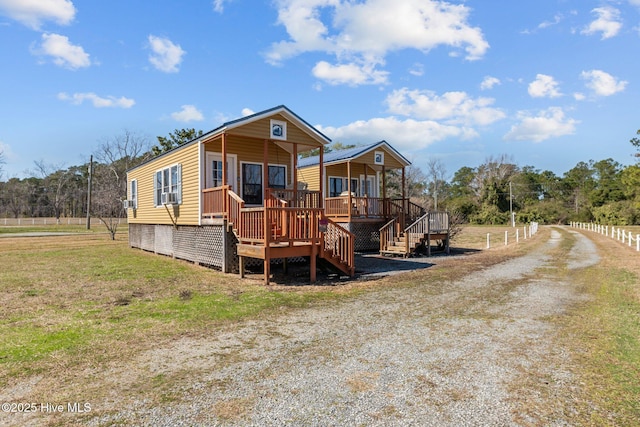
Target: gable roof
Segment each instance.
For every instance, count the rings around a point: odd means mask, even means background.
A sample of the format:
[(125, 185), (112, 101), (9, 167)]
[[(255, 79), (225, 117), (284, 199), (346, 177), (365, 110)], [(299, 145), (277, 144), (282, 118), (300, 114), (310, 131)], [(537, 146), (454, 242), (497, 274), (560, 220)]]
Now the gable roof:
[(206, 140), (221, 134), (225, 132), (264, 118), (278, 114), (293, 122), (297, 122), (302, 130), (316, 140), (324, 144), (330, 143), (331, 139), (315, 128), (284, 105), (280, 105), (275, 107), (243, 117), (226, 122), (214, 129), (205, 133), (198, 137), (192, 140), (171, 149), (159, 155), (153, 157), (140, 164), (130, 168), (127, 172), (131, 171), (146, 164), (154, 161), (170, 153), (183, 148)]
[(260, 120), (267, 117), (279, 114), (293, 122), (298, 122), (298, 123), (303, 131), (315, 139), (324, 144), (331, 142), (331, 139), (311, 125), (284, 105), (280, 105), (272, 108), (227, 122), (216, 128), (204, 134), (197, 139), (201, 140), (205, 140), (224, 132), (243, 126), (252, 122)]
[[(323, 155), (323, 165), (329, 165), (355, 159), (377, 148), (385, 147), (389, 150), (390, 154), (394, 156), (399, 162), (408, 166), (412, 163), (409, 161), (384, 140), (380, 141), (375, 143), (342, 150), (335, 150)], [(298, 161), (298, 166), (299, 168), (311, 166), (319, 164), (319, 156), (312, 156), (307, 158), (303, 158)]]

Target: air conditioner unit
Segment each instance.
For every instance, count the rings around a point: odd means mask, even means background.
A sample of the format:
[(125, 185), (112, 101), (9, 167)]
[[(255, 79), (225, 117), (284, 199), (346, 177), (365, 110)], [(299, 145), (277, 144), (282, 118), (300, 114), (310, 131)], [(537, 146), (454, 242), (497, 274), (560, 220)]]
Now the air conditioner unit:
[(161, 203), (164, 205), (170, 205), (177, 204), (177, 193), (173, 192), (163, 192), (161, 195)]
[(134, 209), (135, 207), (135, 202), (132, 200), (124, 200), (123, 203), (123, 208), (126, 209)]

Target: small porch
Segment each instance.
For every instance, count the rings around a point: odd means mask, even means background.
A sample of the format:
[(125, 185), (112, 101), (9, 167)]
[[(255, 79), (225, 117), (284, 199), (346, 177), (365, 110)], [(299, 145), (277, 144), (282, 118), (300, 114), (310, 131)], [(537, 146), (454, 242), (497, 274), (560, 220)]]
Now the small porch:
[(318, 259), (322, 259), (344, 274), (351, 276), (355, 274), (355, 251), (354, 246), (355, 236), (324, 215), (324, 209), (320, 207), (322, 201), (318, 192), (302, 190), (265, 189), (264, 206), (258, 207), (247, 207), (244, 201), (227, 185), (219, 187), (203, 189), (202, 193), (203, 207), (202, 218), (204, 222), (219, 218), (225, 218), (238, 239), (237, 252), (239, 263), (240, 276), (244, 278), (245, 258), (263, 259), (265, 285), (269, 283), (271, 259), (284, 259), (295, 257), (309, 257), (310, 267), (310, 282), (316, 282), (316, 264)]
[(388, 220), (392, 218), (397, 218), (403, 223), (412, 221), (424, 214), (424, 208), (412, 202), (407, 198), (388, 198), (366, 197), (359, 197), (349, 194), (336, 197), (330, 197), (325, 199), (325, 212), (327, 216), (340, 222), (348, 222), (368, 220)]

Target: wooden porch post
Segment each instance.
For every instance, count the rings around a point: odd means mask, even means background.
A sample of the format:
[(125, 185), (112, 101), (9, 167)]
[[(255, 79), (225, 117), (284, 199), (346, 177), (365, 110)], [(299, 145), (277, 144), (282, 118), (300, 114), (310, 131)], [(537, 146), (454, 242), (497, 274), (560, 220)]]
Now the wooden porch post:
[(315, 240), (313, 240), (312, 243), (310, 259), (310, 281), (311, 283), (315, 283), (317, 278), (316, 277), (317, 261), (318, 251), (318, 247)]
[(294, 196), (294, 197), (296, 201), (295, 207), (300, 207), (299, 199), (297, 194), (298, 190), (297, 173), (297, 145), (295, 142), (293, 145), (293, 172), (292, 170), (293, 187), (292, 185)]
[(324, 197), (324, 191), (323, 193), (324, 185), (324, 173), (323, 154), (324, 146), (320, 146), (319, 159), (319, 190), (320, 194), (319, 201), (319, 208), (323, 209)]
[(227, 179), (227, 152), (226, 139), (226, 135), (224, 132), (221, 137), (222, 163), (222, 185), (224, 186), (228, 184)]
[(383, 214), (386, 220), (387, 217), (388, 219), (389, 214), (388, 209), (389, 209), (386, 192), (386, 170), (385, 165), (382, 165), (382, 186), (383, 206), (384, 206), (383, 210)]
[(268, 186), (268, 179), (269, 175), (268, 168), (268, 146), (269, 140), (264, 140), (263, 151), (263, 206), (266, 207), (267, 201), (266, 199)]
[[(222, 185), (223, 187), (228, 184), (227, 179), (227, 152), (226, 139), (226, 135), (224, 132), (221, 137), (222, 165)], [(228, 197), (225, 191), (224, 193), (223, 200), (223, 210), (227, 218), (229, 218), (228, 205)]]
[(351, 188), (351, 163), (348, 159), (347, 164), (347, 177), (348, 181), (347, 188), (348, 196), (347, 200), (348, 202), (347, 206), (348, 212), (348, 221), (351, 222), (352, 211), (353, 211)]
[(369, 207), (368, 198), (369, 196), (367, 188), (367, 184), (368, 182), (367, 177), (367, 173), (368, 165), (364, 163), (364, 187), (361, 192), (364, 196), (364, 198), (365, 216), (368, 217), (369, 211)]
[(403, 215), (406, 217), (408, 214), (409, 204), (407, 199), (406, 201), (406, 191), (405, 187), (406, 181), (405, 168), (403, 165), (402, 170), (402, 190), (401, 188), (402, 194), (402, 199)]

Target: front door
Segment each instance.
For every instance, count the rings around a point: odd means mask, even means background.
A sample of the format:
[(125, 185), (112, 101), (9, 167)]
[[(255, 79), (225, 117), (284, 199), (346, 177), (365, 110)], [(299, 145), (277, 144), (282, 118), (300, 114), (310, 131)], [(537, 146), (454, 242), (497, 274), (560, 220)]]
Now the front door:
[[(208, 167), (206, 177), (206, 182), (207, 188), (214, 188), (222, 185), (222, 154), (207, 152), (207, 163)], [(237, 185), (237, 176), (236, 172), (237, 156), (229, 154), (227, 156), (227, 183), (233, 191), (236, 191)]]

